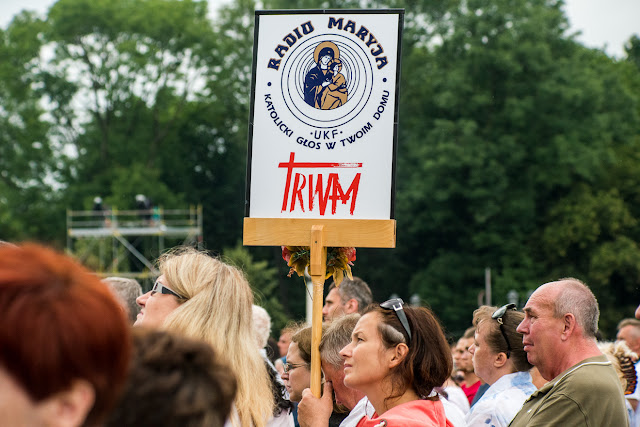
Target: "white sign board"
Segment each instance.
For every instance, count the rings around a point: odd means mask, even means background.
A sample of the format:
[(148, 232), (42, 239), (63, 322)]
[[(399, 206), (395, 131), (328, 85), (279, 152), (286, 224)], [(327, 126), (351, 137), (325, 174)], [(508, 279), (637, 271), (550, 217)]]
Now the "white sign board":
[(393, 219), (393, 208), (400, 46), (404, 10), (385, 10), (256, 11), (247, 190), (247, 216), (257, 218)]

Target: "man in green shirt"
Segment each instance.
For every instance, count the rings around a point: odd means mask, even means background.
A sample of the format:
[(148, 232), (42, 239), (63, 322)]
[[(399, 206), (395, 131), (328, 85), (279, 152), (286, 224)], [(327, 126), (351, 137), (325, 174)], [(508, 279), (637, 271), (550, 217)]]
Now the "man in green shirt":
[(524, 309), (525, 317), (516, 330), (523, 334), (524, 349), (531, 364), (537, 367), (542, 377), (549, 382), (530, 396), (511, 423), (512, 427), (560, 426), (621, 427), (629, 426), (622, 389), (616, 373), (610, 362), (598, 349), (595, 336), (598, 328), (599, 309), (594, 295), (586, 285), (577, 279), (570, 278), (542, 285), (531, 295)]

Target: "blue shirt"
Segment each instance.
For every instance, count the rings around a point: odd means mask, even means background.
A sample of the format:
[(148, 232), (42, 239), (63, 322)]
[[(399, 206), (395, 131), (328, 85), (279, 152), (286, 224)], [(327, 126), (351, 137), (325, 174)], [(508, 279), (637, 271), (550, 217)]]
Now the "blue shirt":
[(503, 376), (493, 384), (489, 388), (470, 410), (466, 420), (469, 427), (477, 426), (480, 427), (507, 427), (512, 420), (521, 408), (526, 399), (537, 390), (532, 381), (531, 374), (528, 371), (509, 374)]

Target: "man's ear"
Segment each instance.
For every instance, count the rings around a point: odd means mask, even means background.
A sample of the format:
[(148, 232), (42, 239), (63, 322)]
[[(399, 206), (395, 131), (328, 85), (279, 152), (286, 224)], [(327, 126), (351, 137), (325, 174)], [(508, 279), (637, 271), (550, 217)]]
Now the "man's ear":
[(357, 300), (352, 298), (353, 299), (348, 300), (344, 305), (345, 309), (345, 313), (349, 314), (358, 312), (358, 304)]
[(42, 418), (48, 420), (50, 426), (61, 427), (76, 427), (82, 425), (86, 417), (92, 408), (95, 401), (95, 391), (92, 385), (86, 380), (74, 380), (69, 389), (54, 394), (38, 404), (38, 409)]
[(398, 365), (405, 359), (407, 355), (409, 350), (407, 345), (403, 343), (399, 343), (394, 348), (388, 349), (391, 353), (391, 357), (389, 361), (389, 367), (392, 368)]
[(575, 316), (571, 313), (566, 313), (563, 317), (563, 328), (561, 338), (563, 341), (568, 339), (574, 332), (577, 326), (577, 322)]

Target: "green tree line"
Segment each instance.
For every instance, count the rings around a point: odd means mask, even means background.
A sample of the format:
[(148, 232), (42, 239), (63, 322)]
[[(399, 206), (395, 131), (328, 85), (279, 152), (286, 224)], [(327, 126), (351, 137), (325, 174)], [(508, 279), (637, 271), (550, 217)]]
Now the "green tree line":
[[(404, 8), (396, 192), (397, 249), (359, 249), (354, 273), (369, 282), (377, 300), (384, 300), (393, 292), (406, 299), (415, 294), (435, 311), (451, 335), (459, 335), (469, 324), (484, 284), (484, 269), (492, 268), (493, 304), (505, 304), (509, 290), (518, 291), (520, 308), (530, 291), (543, 282), (573, 275), (589, 284), (600, 302), (602, 331), (611, 338), (617, 321), (632, 314), (640, 299), (640, 101), (640, 40), (636, 35), (626, 43), (626, 58), (615, 58), (581, 45), (570, 31), (562, 0), (314, 1), (295, 1), (295, 8)], [(40, 240), (63, 248), (66, 239), (65, 210), (90, 208), (95, 195), (119, 209), (133, 208), (135, 194), (143, 193), (167, 209), (203, 204), (205, 247), (228, 255), (246, 268), (257, 292), (280, 326), (290, 318), (302, 318), (306, 291), (301, 280), (289, 279), (278, 248), (241, 248), (253, 40), (254, 0), (232, 0), (219, 7), (211, 19), (207, 3), (185, 0), (58, 0), (42, 18), (25, 10), (0, 32), (0, 240)], [(293, 8), (292, 1), (266, 0), (259, 5), (266, 9)]]

